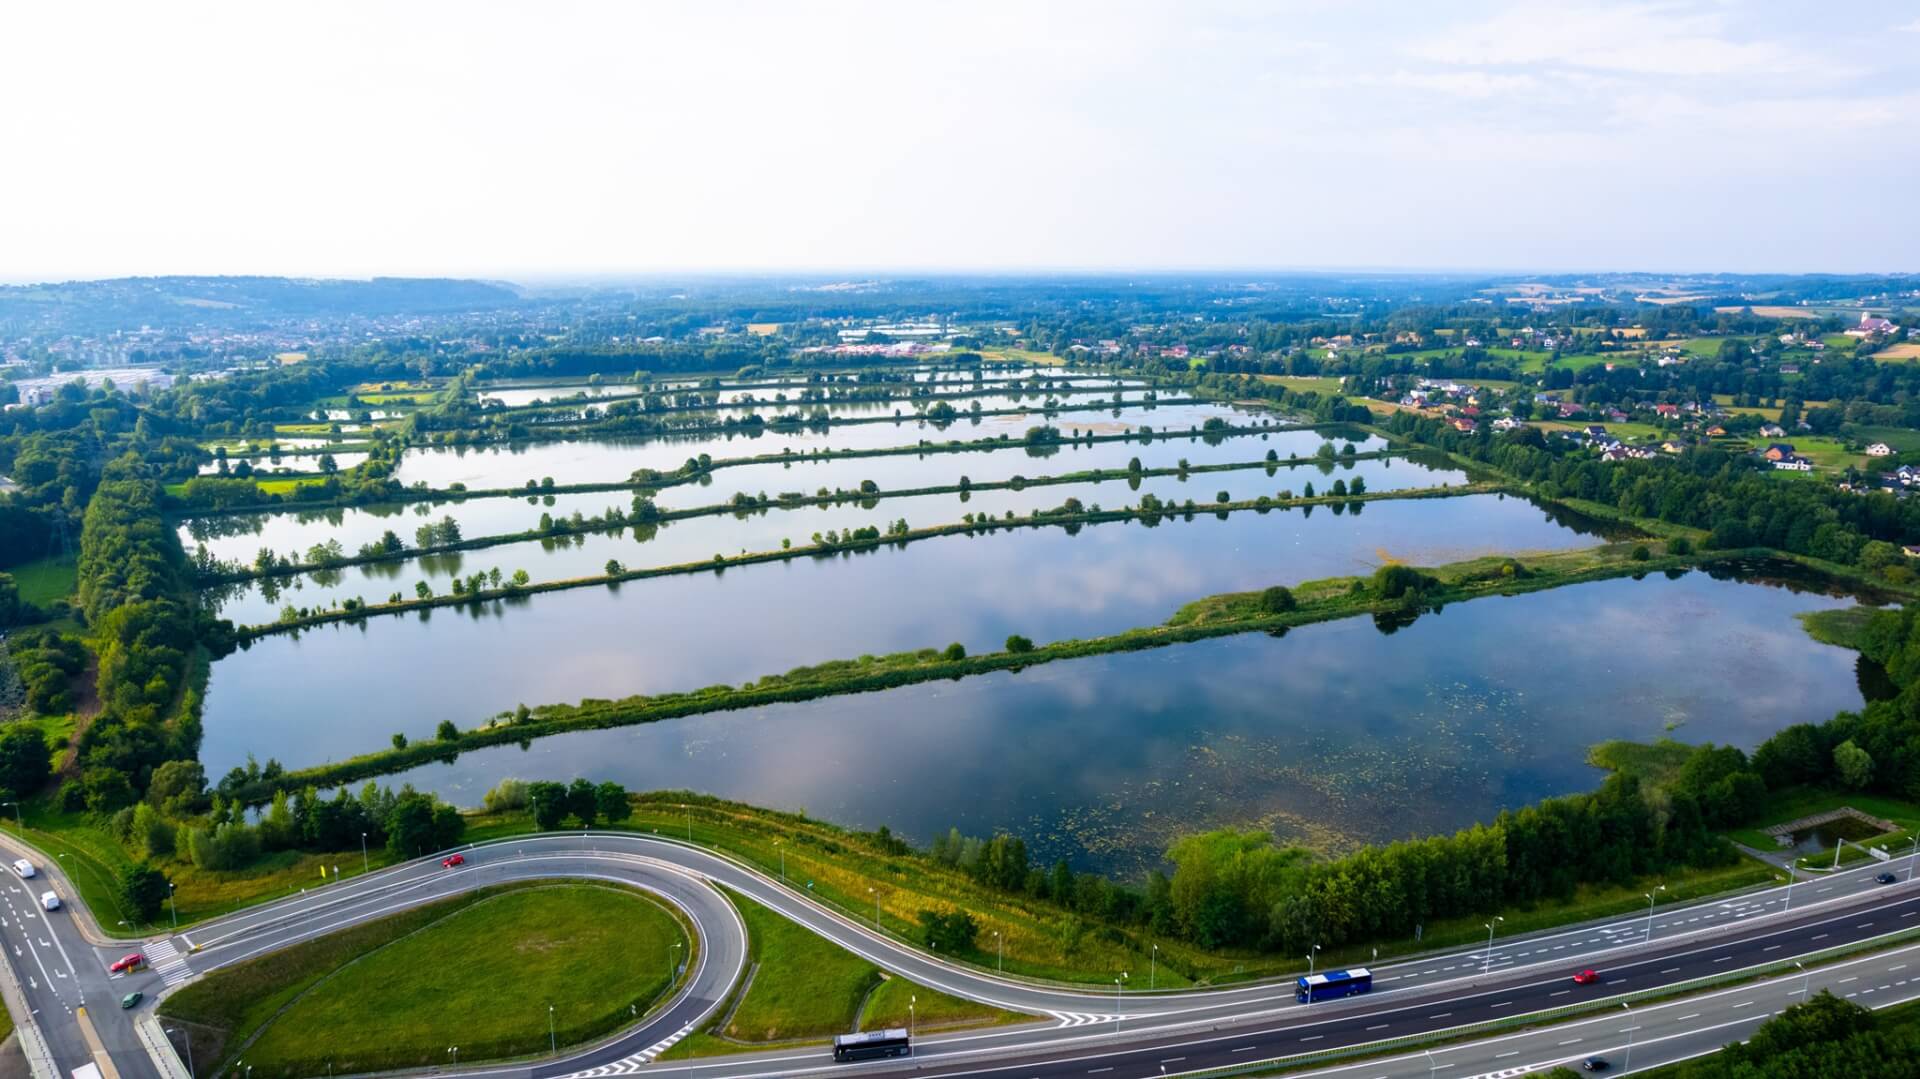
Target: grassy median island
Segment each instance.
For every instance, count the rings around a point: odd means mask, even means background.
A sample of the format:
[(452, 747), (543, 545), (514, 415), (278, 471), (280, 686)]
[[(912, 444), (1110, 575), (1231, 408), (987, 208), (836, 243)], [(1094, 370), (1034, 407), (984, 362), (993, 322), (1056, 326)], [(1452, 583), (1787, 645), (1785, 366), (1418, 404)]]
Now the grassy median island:
[(751, 974), (709, 1027), (679, 1042), (665, 1057), (689, 1057), (748, 1051), (782, 1043), (824, 1041), (837, 1033), (909, 1025), (909, 1003), (919, 1031), (996, 1023), (1028, 1022), (1032, 1017), (971, 1002), (885, 975), (880, 968), (751, 901), (731, 894), (749, 930)]
[(630, 1024), (671, 988), (676, 955), (684, 962), (690, 939), (676, 914), (638, 891), (605, 885), (569, 883), (507, 886), (470, 893), (309, 941), (210, 975), (163, 1000), (161, 1014), (194, 1027), (196, 1066), (207, 1076), (240, 1060), (262, 1076), (301, 1076), (448, 1065), (456, 1045), (463, 1062), (543, 1054), (549, 1047), (549, 1005), (559, 1045), (578, 1044)]

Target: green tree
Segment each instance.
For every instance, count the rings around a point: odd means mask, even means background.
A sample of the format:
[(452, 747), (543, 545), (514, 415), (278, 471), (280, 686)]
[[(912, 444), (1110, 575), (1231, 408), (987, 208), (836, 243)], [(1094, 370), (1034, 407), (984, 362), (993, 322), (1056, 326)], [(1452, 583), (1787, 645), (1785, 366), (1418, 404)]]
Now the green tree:
[(153, 921), (168, 897), (169, 889), (166, 877), (158, 870), (143, 862), (130, 863), (122, 870), (118, 883), (119, 896), (129, 911), (142, 921)]
[(50, 775), (50, 752), (44, 736), (36, 725), (16, 722), (0, 733), (0, 788), (10, 800), (19, 800), (31, 795), (45, 785)]
[(1836, 773), (1845, 786), (1855, 789), (1865, 789), (1872, 780), (1875, 762), (1868, 752), (1849, 739), (1836, 746), (1833, 752), (1833, 762)]
[(1034, 647), (1033, 641), (1024, 636), (1016, 634), (1007, 637), (1005, 643), (1005, 650), (1015, 654), (1031, 652)]
[(568, 789), (567, 805), (572, 815), (578, 819), (582, 828), (593, 828), (596, 822), (598, 809), (598, 796), (595, 784), (584, 778), (575, 778)]
[(527, 785), (527, 796), (537, 827), (544, 831), (557, 830), (569, 812), (568, 790), (564, 785), (549, 781), (538, 781)]
[(922, 927), (923, 940), (936, 951), (951, 955), (963, 954), (973, 948), (978, 931), (978, 923), (968, 912), (961, 910), (947, 911), (923, 910), (916, 915)]
[(628, 820), (631, 816), (632, 809), (627, 790), (621, 785), (611, 781), (605, 781), (595, 786), (595, 803), (597, 814), (601, 821), (607, 824), (617, 824)]
[(1260, 609), (1266, 614), (1278, 614), (1293, 611), (1297, 606), (1296, 598), (1288, 588), (1276, 585), (1266, 588), (1260, 595)]
[(450, 742), (458, 740), (460, 733), (458, 728), (452, 720), (441, 720), (436, 729), (436, 739), (443, 742)]

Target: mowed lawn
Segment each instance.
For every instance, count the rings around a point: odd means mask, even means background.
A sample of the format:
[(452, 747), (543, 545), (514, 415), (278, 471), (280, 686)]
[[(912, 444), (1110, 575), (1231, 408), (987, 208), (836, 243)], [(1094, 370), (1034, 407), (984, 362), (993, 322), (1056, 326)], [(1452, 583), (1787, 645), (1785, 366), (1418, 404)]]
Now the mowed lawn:
[(966, 1001), (899, 979), (887, 979), (878, 967), (749, 900), (732, 895), (749, 932), (752, 981), (717, 1038), (703, 1032), (682, 1041), (666, 1057), (704, 1056), (748, 1049), (757, 1044), (820, 1040), (859, 1029), (908, 1025), (910, 1003), (913, 1017), (923, 1026), (1023, 1021), (1030, 1018)]
[[(589, 884), (561, 884), (501, 891), (430, 913), (398, 915), (397, 933), (366, 932), (359, 948), (343, 949), (325, 939), (259, 961), (270, 968), (218, 973), (163, 1010), (191, 1020), (203, 1012), (252, 1018), (231, 1031), (230, 1048), (263, 1077), (345, 1073), (445, 1065), (456, 1045), (464, 1062), (544, 1052), (549, 1044), (549, 1007), (560, 1044), (579, 1043), (617, 1028), (648, 1008), (672, 983), (671, 965), (687, 954), (687, 937), (668, 909), (634, 890)], [(273, 968), (285, 969), (301, 985), (275, 986)], [(261, 997), (285, 1005), (277, 1014), (250, 1006)], [(260, 1029), (256, 1041), (240, 1050), (251, 1029)], [(219, 1002), (223, 986), (240, 1001)]]
[(77, 561), (73, 554), (48, 557), (14, 566), (5, 571), (13, 575), (21, 600), (44, 607), (56, 600), (68, 598), (75, 592), (77, 577)]

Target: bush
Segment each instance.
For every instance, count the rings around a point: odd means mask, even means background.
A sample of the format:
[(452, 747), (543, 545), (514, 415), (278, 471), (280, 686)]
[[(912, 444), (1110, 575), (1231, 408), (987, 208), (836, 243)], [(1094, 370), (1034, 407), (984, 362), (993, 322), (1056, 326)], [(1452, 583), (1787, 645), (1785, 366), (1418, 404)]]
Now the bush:
[(1289, 588), (1275, 585), (1263, 590), (1259, 599), (1260, 609), (1266, 614), (1278, 614), (1294, 611), (1297, 607), (1297, 601)]
[(1667, 551), (1669, 555), (1682, 556), (1691, 554), (1694, 546), (1686, 536), (1673, 538), (1667, 545)]
[(959, 910), (948, 912), (924, 910), (917, 915), (923, 929), (923, 938), (935, 950), (951, 955), (958, 955), (972, 949), (978, 932), (978, 925), (969, 913)]
[(966, 657), (966, 651), (962, 643), (954, 642), (949, 645), (942, 654), (945, 661), (954, 662), (962, 660)]
[(1633, 561), (1640, 562), (1648, 561), (1651, 556), (1650, 550), (1645, 544), (1635, 545), (1631, 552), (1630, 556)]
[(529, 805), (528, 783), (518, 779), (508, 778), (497, 784), (483, 796), (483, 805), (487, 812), (496, 813), (522, 809)]
[(152, 921), (168, 897), (169, 887), (165, 875), (143, 862), (128, 865), (121, 875), (119, 886), (120, 895), (125, 905), (143, 921)]
[(1371, 588), (1374, 594), (1384, 599), (1396, 599), (1409, 596), (1417, 596), (1438, 584), (1437, 580), (1405, 565), (1392, 564), (1380, 567), (1372, 576)]
[(1006, 651), (1017, 654), (1030, 652), (1035, 648), (1033, 643), (1029, 638), (1016, 634), (1008, 637), (1005, 642)]

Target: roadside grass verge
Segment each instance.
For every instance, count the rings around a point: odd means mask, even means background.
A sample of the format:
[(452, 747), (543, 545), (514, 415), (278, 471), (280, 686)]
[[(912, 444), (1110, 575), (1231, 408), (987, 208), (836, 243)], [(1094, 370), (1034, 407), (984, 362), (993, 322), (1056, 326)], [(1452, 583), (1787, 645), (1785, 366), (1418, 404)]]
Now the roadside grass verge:
[(264, 1076), (307, 1076), (330, 1069), (344, 1073), (444, 1065), (457, 1045), (463, 1062), (542, 1054), (549, 1046), (549, 1009), (559, 1045), (579, 1044), (633, 1022), (673, 985), (674, 943), (687, 947), (688, 936), (672, 912), (637, 891), (604, 885), (568, 883), (489, 889), (383, 919), (220, 971), (164, 1000), (161, 1014), (226, 1032), (215, 1066), (240, 1057)]
[(910, 1002), (916, 1027), (920, 1030), (1031, 1021), (1032, 1017), (977, 1004), (886, 975), (880, 968), (747, 899), (729, 892), (748, 929), (752, 981), (718, 1017), (727, 1020), (723, 1030), (704, 1030), (679, 1042), (663, 1058), (688, 1058), (747, 1051), (773, 1044), (823, 1041), (837, 1034), (889, 1026), (908, 1026)]

